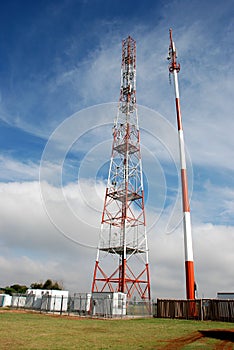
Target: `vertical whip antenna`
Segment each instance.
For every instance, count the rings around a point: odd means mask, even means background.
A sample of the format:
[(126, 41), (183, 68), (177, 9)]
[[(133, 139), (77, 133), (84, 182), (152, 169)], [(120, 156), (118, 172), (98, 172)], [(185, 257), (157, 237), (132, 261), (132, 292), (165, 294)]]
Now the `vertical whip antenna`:
[(180, 65), (177, 61), (176, 49), (172, 37), (172, 29), (170, 29), (170, 40), (168, 60), (169, 60), (169, 72), (173, 77), (175, 96), (176, 109), (178, 130), (180, 155), (181, 173), (182, 194), (183, 210), (184, 243), (185, 255), (186, 290), (187, 299), (195, 299), (195, 289), (194, 268), (193, 253), (192, 238), (191, 225), (190, 210), (188, 190), (188, 185), (186, 165), (185, 147), (184, 142), (184, 137), (182, 123), (182, 119), (180, 105), (179, 87), (178, 80), (178, 74), (180, 70)]

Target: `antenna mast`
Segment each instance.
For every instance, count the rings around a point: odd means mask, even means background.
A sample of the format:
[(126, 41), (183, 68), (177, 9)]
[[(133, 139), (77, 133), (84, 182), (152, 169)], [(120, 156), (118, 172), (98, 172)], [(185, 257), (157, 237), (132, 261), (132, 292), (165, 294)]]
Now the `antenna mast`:
[(101, 229), (97, 254), (93, 277), (92, 292), (105, 292), (105, 291), (126, 293), (129, 300), (134, 296), (139, 297), (144, 300), (150, 300), (150, 284), (148, 254), (148, 247), (146, 231), (142, 166), (140, 148), (140, 133), (138, 123), (138, 119), (136, 101), (136, 42), (130, 36), (122, 41), (122, 51), (121, 82), (119, 103), (117, 116), (114, 122), (112, 152), (101, 223)]
[(169, 60), (169, 71), (173, 76), (175, 96), (178, 129), (179, 143), (180, 154), (181, 174), (182, 193), (183, 209), (184, 242), (185, 256), (186, 287), (187, 299), (195, 299), (195, 289), (194, 268), (193, 253), (192, 238), (191, 225), (190, 210), (188, 190), (188, 186), (186, 166), (186, 161), (182, 120), (180, 105), (179, 89), (178, 78), (178, 74), (180, 70), (180, 65), (177, 61), (176, 50), (175, 45), (172, 38), (172, 29), (170, 29), (170, 40), (168, 60)]

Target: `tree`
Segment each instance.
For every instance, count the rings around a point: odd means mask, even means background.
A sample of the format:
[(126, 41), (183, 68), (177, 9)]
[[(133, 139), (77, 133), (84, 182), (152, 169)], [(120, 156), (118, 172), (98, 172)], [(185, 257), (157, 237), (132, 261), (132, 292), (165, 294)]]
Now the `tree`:
[(28, 289), (28, 287), (24, 285), (15, 284), (10, 286), (7, 286), (1, 290), (5, 291), (3, 292), (10, 295), (15, 294), (25, 294), (27, 289)]
[[(54, 281), (50, 279), (48, 279), (43, 283), (44, 282), (39, 282), (31, 283), (30, 288), (35, 289), (57, 290), (63, 290), (63, 286), (62, 282)], [(14, 285), (3, 287), (5, 288), (0, 288), (0, 294), (2, 293), (11, 295), (16, 294), (25, 294), (28, 288), (26, 285), (12, 284)]]
[(35, 289), (43, 289), (43, 283), (39, 283), (35, 282), (37, 283), (31, 283), (30, 288)]
[(33, 283), (29, 286), (33, 289), (38, 289), (55, 290), (63, 290), (63, 288), (62, 283), (60, 283), (56, 281), (50, 280), (52, 279), (48, 279), (43, 283)]
[(45, 289), (49, 289), (50, 290), (55, 288), (53, 288), (53, 284), (52, 280), (48, 279), (47, 279), (44, 284), (43, 287)]
[(14, 289), (15, 293), (21, 294), (25, 294), (27, 289), (28, 289), (28, 287), (24, 285), (15, 284), (10, 286), (12, 287), (10, 288)]

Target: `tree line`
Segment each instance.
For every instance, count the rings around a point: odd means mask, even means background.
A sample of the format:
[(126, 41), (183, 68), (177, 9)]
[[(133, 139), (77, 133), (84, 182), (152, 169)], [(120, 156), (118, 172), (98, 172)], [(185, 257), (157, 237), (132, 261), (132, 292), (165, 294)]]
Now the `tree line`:
[(42, 282), (37, 282), (31, 283), (30, 287), (28, 287), (25, 285), (14, 284), (10, 286), (2, 287), (0, 289), (0, 293), (3, 294), (7, 294), (11, 295), (16, 294), (25, 294), (28, 288), (36, 289), (55, 290), (63, 290), (63, 286), (62, 283), (56, 281), (50, 280), (52, 279), (47, 279), (44, 283)]

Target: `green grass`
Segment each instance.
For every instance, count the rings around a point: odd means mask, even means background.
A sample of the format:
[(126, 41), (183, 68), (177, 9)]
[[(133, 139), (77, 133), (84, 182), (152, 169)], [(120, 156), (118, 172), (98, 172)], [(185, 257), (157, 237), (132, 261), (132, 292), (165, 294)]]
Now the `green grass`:
[[(66, 316), (58, 317), (41, 314), (4, 311), (0, 313), (0, 349), (85, 349), (176, 349), (213, 349), (223, 342), (220, 340), (208, 337), (196, 339), (199, 330), (224, 329), (234, 329), (233, 323), (192, 321), (184, 320), (156, 319), (135, 319), (107, 320), (67, 318)], [(195, 340), (193, 342), (193, 336), (195, 336)]]

